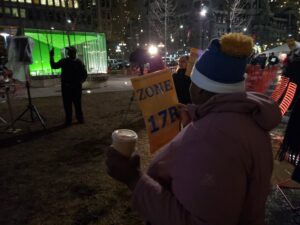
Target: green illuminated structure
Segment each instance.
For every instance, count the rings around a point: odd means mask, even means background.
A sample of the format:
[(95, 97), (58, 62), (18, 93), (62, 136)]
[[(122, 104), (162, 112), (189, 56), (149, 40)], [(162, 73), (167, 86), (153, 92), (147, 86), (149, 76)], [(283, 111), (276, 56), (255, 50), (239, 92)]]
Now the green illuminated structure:
[(106, 44), (105, 35), (97, 33), (74, 32), (68, 33), (64, 31), (41, 30), (31, 29), (25, 29), (25, 36), (31, 37), (34, 41), (33, 56), (33, 64), (30, 65), (30, 72), (31, 76), (55, 75), (59, 75), (61, 71), (59, 70), (52, 70), (50, 65), (49, 58), (49, 52), (53, 46), (55, 53), (54, 57), (55, 61), (57, 61), (65, 56), (65, 48), (69, 46), (69, 45), (77, 47), (77, 57), (83, 61), (86, 67), (89, 74), (107, 73), (107, 59)]

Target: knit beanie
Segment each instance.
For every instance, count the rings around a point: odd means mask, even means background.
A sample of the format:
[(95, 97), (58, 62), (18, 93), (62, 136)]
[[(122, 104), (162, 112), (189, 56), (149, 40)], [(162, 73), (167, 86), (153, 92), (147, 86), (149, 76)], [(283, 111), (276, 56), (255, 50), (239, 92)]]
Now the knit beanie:
[(226, 93), (245, 92), (245, 80), (244, 75), (247, 63), (247, 59), (251, 54), (253, 50), (253, 41), (251, 37), (238, 33), (232, 33), (221, 36), (221, 38), (212, 40), (207, 50), (200, 56), (193, 69), (191, 77), (192, 82), (200, 88), (213, 93)]

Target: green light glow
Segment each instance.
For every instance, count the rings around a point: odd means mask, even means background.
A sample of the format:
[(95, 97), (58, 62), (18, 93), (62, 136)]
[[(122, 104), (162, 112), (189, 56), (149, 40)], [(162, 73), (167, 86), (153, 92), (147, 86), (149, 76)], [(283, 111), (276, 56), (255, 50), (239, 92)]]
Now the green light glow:
[(77, 47), (77, 55), (85, 64), (89, 74), (106, 73), (107, 71), (107, 61), (106, 42), (104, 34), (93, 33), (73, 32), (68, 35), (67, 32), (61, 31), (43, 30), (29, 29), (25, 29), (25, 35), (32, 38), (34, 42), (33, 57), (33, 64), (30, 65), (30, 73), (32, 76), (53, 75), (59, 75), (61, 70), (52, 70), (50, 66), (49, 57), (49, 52), (53, 46), (55, 53), (54, 58), (56, 62), (65, 56), (65, 47), (69, 46), (69, 40), (71, 45)]

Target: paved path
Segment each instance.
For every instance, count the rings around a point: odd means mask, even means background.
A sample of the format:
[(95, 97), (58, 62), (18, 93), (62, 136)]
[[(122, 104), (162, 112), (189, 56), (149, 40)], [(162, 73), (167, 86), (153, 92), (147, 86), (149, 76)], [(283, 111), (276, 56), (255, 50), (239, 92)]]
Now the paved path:
[[(104, 92), (125, 91), (132, 90), (132, 87), (129, 76), (121, 75), (110, 75), (107, 81), (99, 82), (92, 82), (88, 87), (83, 89), (83, 94), (98, 93)], [(61, 96), (60, 85), (58, 84), (56, 85), (51, 87), (37, 88), (31, 88), (31, 94), (32, 98), (41, 97), (57, 96)], [(26, 91), (23, 91), (16, 95), (22, 98), (27, 97), (27, 95)]]

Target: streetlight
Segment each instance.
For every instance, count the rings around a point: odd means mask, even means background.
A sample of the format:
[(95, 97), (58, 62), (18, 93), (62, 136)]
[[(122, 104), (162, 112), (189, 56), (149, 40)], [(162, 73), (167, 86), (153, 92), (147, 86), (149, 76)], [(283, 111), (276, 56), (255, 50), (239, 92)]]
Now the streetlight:
[(183, 29), (184, 26), (182, 25), (180, 25), (180, 29)]
[(152, 45), (150, 47), (149, 45), (148, 51), (151, 56), (153, 56), (157, 54), (158, 54), (158, 48), (156, 46)]
[(243, 31), (246, 32), (247, 30), (246, 26), (244, 29), (243, 27)]
[(121, 50), (120, 46), (116, 46), (116, 50), (114, 50), (118, 53), (122, 52), (121, 51)]
[(200, 12), (200, 16), (202, 17), (206, 17), (208, 10), (206, 8), (202, 8)]
[[(124, 68), (125, 63), (124, 62), (125, 48), (127, 45), (124, 41), (123, 41), (119, 43), (118, 46), (120, 51), (119, 52), (121, 53), (122, 57), (122, 68)], [(122, 47), (123, 49), (124, 50), (121, 49)]]
[(202, 17), (201, 26), (201, 30), (202, 28), (201, 33), (202, 31), (201, 40), (201, 47), (203, 50), (204, 46), (204, 42), (205, 34), (204, 29), (205, 31), (204, 27), (205, 29), (204, 24), (204, 19), (207, 15), (208, 11), (207, 6), (206, 8), (203, 4), (202, 7), (202, 8), (199, 14), (200, 14), (201, 19)]

